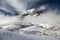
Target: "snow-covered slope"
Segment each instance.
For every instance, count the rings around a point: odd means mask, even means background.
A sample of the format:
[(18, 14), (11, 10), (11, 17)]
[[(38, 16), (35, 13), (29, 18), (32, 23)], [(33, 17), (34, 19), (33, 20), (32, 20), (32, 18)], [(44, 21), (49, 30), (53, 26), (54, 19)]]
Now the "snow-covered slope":
[(59, 40), (60, 38), (60, 37), (55, 37), (51, 36), (47, 37), (49, 36), (35, 36), (31, 35), (21, 34), (12, 33), (6, 30), (1, 30), (0, 28), (0, 40)]

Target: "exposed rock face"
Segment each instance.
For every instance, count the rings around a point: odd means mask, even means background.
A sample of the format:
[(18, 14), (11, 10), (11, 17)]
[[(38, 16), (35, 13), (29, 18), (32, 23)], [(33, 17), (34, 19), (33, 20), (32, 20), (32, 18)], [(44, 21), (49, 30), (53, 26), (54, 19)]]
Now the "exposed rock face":
[(44, 13), (44, 10), (32, 9), (30, 15), (32, 16), (36, 14), (38, 14), (35, 16), (38, 16), (43, 13)]
[[(34, 9), (27, 10), (25, 14), (22, 14), (23, 17), (24, 15), (24, 17), (29, 15), (32, 16), (36, 14), (38, 14), (35, 16), (39, 16), (39, 15), (44, 13), (44, 10), (39, 10), (34, 8)], [(16, 16), (20, 14), (18, 13), (17, 11), (14, 15)]]

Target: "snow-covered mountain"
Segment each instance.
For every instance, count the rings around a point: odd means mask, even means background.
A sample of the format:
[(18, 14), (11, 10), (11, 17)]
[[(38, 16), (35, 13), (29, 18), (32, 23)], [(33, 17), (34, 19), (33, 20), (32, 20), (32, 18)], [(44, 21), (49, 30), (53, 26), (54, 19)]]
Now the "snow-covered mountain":
[[(48, 34), (49, 36), (56, 36), (56, 35), (59, 36), (60, 32), (59, 32), (60, 24), (58, 22), (60, 22), (59, 20), (60, 15), (57, 16), (56, 14), (53, 14), (55, 12), (55, 13), (58, 13), (56, 11), (50, 11), (50, 10), (48, 12), (43, 10), (45, 10), (45, 8), (44, 9), (41, 8), (39, 11), (39, 8), (36, 9), (30, 9), (30, 10), (28, 10), (22, 13), (23, 14), (15, 15), (15, 16), (4, 16), (4, 15), (1, 15), (0, 26), (1, 29), (7, 30), (12, 32), (16, 32), (16, 33), (22, 33), (22, 34), (31, 34), (31, 35), (38, 35), (38, 36), (45, 35), (46, 37)], [(54, 20), (55, 18), (54, 18), (56, 16), (57, 19), (56, 19), (56, 21)], [(42, 13), (40, 11), (42, 11)], [(39, 16), (38, 14), (40, 14)], [(38, 11), (38, 12), (37, 12)], [(38, 16), (37, 15), (38, 15)], [(47, 20), (47, 21), (46, 20)], [(58, 20), (58, 21), (57, 21)]]
[(51, 1), (53, 0), (47, 2), (47, 0), (11, 0), (13, 1), (9, 0), (0, 0), (0, 40), (60, 40), (60, 14), (59, 10), (60, 11), (58, 6), (57, 8), (58, 5), (57, 6), (54, 4), (58, 3), (57, 4), (59, 4), (59, 2), (57, 3), (57, 1), (55, 0)]
[[(1, 20), (0, 20), (0, 27), (1, 29), (0, 29), (0, 40), (59, 40), (60, 38), (59, 36), (60, 36), (60, 29), (59, 29), (60, 27), (59, 24), (57, 25), (57, 23), (58, 21), (54, 21), (56, 23), (56, 25), (54, 23), (51, 23), (53, 21), (52, 18), (49, 18), (53, 16), (53, 18), (56, 16), (56, 17), (58, 17), (58, 19), (57, 20), (59, 19), (59, 16), (56, 15), (51, 13), (53, 13), (55, 12), (56, 13), (55, 11), (54, 12), (51, 11), (48, 11), (48, 12), (44, 12), (39, 15), (39, 16), (37, 16), (38, 13), (35, 13), (35, 14), (31, 15), (32, 13), (34, 13), (34, 10), (37, 11), (37, 10), (34, 9), (28, 10), (19, 15), (16, 15), (16, 16), (4, 16), (4, 15), (1, 15), (0, 18)], [(46, 20), (50, 20), (50, 21), (46, 21)], [(28, 13), (30, 13), (29, 15)], [(27, 16), (26, 14), (28, 14)], [(25, 15), (24, 17), (23, 15)], [(27, 11), (29, 11), (27, 12)], [(46, 19), (46, 18), (48, 18)], [(52, 14), (52, 15), (51, 14)], [(47, 17), (48, 16), (48, 17)], [(52, 20), (52, 21), (51, 20)], [(51, 22), (50, 22), (51, 21)]]

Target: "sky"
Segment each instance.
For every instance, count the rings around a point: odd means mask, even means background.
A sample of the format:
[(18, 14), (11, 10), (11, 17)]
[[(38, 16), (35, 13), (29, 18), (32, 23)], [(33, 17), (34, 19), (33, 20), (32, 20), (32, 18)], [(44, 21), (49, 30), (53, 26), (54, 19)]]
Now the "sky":
[[(20, 13), (21, 12), (25, 11), (29, 9), (40, 7), (40, 6), (44, 5), (48, 8), (46, 9), (58, 9), (59, 11), (60, 7), (60, 0), (11, 0), (13, 1), (9, 0), (0, 0), (0, 10), (2, 9), (3, 10), (7, 12), (8, 14), (16, 12), (16, 11)], [(1, 12), (2, 11), (0, 11), (0, 12)], [(4, 12), (3, 11), (3, 13), (4, 13)]]
[(42, 5), (45, 5), (49, 8), (58, 8), (59, 10), (60, 6), (60, 0), (37, 0), (33, 3), (28, 3), (28, 7), (30, 8), (27, 9), (31, 8), (38, 7)]

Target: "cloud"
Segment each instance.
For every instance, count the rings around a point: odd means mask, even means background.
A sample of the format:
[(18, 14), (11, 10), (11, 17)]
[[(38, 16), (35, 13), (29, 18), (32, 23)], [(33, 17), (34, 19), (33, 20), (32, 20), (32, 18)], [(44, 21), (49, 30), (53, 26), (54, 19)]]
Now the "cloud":
[[(34, 24), (41, 25), (42, 24), (44, 26), (48, 27), (48, 25), (59, 26), (60, 26), (60, 15), (57, 15), (58, 11), (57, 9), (54, 10), (50, 9), (48, 10), (39, 16), (28, 16), (24, 18), (24, 22), (28, 22)], [(42, 8), (43, 8), (43, 7), (42, 6)]]
[[(16, 8), (13, 10), (19, 11), (17, 12), (22, 12), (26, 10), (26, 3), (22, 0), (18, 1), (20, 0), (11, 0), (13, 1), (9, 0), (1, 0), (0, 3), (0, 7), (7, 8), (5, 9), (9, 8), (8, 10), (11, 10), (9, 7)], [(8, 6), (8, 5), (9, 5), (10, 6)]]
[(4, 27), (2, 28), (8, 27), (12, 27), (14, 24), (19, 23), (19, 18), (16, 16), (8, 16), (0, 15), (0, 27)]

